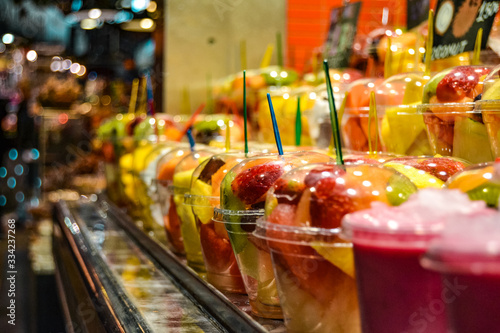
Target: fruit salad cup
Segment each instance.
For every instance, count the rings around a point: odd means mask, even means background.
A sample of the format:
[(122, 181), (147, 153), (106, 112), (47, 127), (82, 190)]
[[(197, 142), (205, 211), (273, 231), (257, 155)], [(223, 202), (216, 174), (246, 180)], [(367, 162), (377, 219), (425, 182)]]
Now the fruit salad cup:
[(264, 242), (251, 235), (255, 228), (257, 219), (264, 215), (264, 209), (266, 193), (281, 175), (295, 167), (311, 163), (332, 161), (327, 155), (311, 152), (299, 152), (280, 155), (272, 154), (249, 158), (239, 163), (228, 172), (222, 181), (220, 191), (220, 208), (214, 210), (214, 222), (223, 223), (227, 231), (245, 286), (253, 313), (258, 316), (269, 318), (282, 318), (282, 313), (280, 305), (268, 247)]
[(492, 162), (471, 166), (456, 174), (447, 181), (446, 186), (450, 189), (457, 189), (467, 194), (471, 200), (481, 200), (485, 201), (488, 207), (497, 208), (499, 207), (500, 192), (500, 161), (497, 160), (496, 162)]
[(202, 274), (206, 272), (201, 250), (200, 236), (193, 213), (192, 207), (185, 204), (185, 195), (190, 193), (192, 175), (196, 168), (205, 160), (214, 155), (215, 151), (205, 150), (199, 150), (186, 155), (183, 159), (181, 159), (174, 169), (172, 185), (170, 189), (173, 196), (173, 200), (180, 223), (180, 230), (188, 265), (198, 273)]
[(483, 92), (480, 100), (476, 102), (476, 110), (481, 112), (484, 123), (485, 123), (491, 146), (492, 152), (495, 158), (500, 157), (500, 75), (499, 77), (500, 70), (500, 66), (496, 66), (484, 80), (483, 88)]
[(376, 102), (378, 115), (382, 116), (382, 120), (380, 124), (380, 131), (383, 144), (387, 151), (397, 154), (414, 156), (431, 154), (431, 148), (428, 140), (422, 115), (417, 112), (417, 105), (421, 104), (424, 86), (430, 77), (426, 76), (422, 73), (406, 73), (396, 75), (389, 78), (377, 87), (376, 92)]
[(419, 113), (423, 115), (433, 154), (437, 154), (462, 158), (473, 163), (479, 163), (493, 160), (493, 154), (491, 150), (487, 130), (481, 112), (475, 109), (474, 100), (480, 98), (483, 88), (483, 81), (489, 72), (491, 68), (480, 66), (459, 66), (437, 74), (424, 86), (423, 104), (418, 106)]
[(244, 285), (229, 238), (228, 234), (223, 223), (214, 220), (213, 217), (214, 208), (219, 207), (220, 203), (220, 186), (223, 179), (230, 169), (245, 159), (245, 154), (241, 153), (224, 153), (214, 155), (200, 164), (194, 172), (191, 182), (190, 194), (186, 194), (185, 199), (185, 204), (192, 207), (193, 212), (200, 235), (201, 249), (207, 273), (207, 281), (223, 292), (241, 293), (245, 293)]
[(180, 227), (180, 221), (177, 212), (172, 190), (174, 171), (178, 163), (187, 155), (191, 153), (190, 148), (178, 148), (172, 150), (160, 158), (157, 165), (156, 172), (156, 180), (158, 199), (161, 207), (164, 224), (168, 242), (167, 244), (171, 251), (179, 255), (185, 254)]
[(448, 333), (444, 309), (436, 312), (435, 302), (442, 300), (441, 279), (438, 274), (424, 269), (420, 266), (419, 259), (429, 247), (429, 242), (437, 236), (442, 229), (446, 218), (453, 219), (463, 215), (478, 216), (490, 214), (491, 210), (487, 209), (483, 202), (471, 202), (466, 195), (454, 190), (423, 189), (411, 196), (409, 200), (398, 207), (391, 207), (381, 203), (374, 203), (370, 209), (346, 215), (342, 221), (343, 237), (353, 243), (354, 258), (362, 327), (363, 332), (421, 332)]
[(339, 237), (341, 220), (345, 214), (370, 207), (371, 202), (380, 201), (392, 205), (399, 205), (418, 190), (408, 178), (394, 170), (380, 166), (368, 165), (347, 165), (342, 167), (334, 164), (313, 164), (303, 167), (297, 168), (283, 175), (268, 193), (266, 203), (266, 218), (258, 223), (255, 235), (268, 243), (276, 276), (279, 295), (288, 332), (361, 332), (352, 248), (352, 244)]
[(413, 156), (409, 156), (405, 157), (399, 157), (389, 160), (382, 165), (392, 168), (408, 177), (419, 189), (431, 187), (432, 188), (443, 188), (447, 180), (456, 173), (461, 171), (470, 165), (468, 162), (460, 159), (451, 157)]
[(462, 217), (454, 220), (447, 224), (441, 235), (431, 243), (429, 250), (421, 262), (424, 267), (441, 275), (442, 281), (442, 298), (448, 317), (450, 332), (467, 333), (496, 332), (500, 326), (500, 316), (498, 316), (498, 310), (500, 306), (500, 230), (500, 215), (496, 212), (490, 216), (476, 217)]

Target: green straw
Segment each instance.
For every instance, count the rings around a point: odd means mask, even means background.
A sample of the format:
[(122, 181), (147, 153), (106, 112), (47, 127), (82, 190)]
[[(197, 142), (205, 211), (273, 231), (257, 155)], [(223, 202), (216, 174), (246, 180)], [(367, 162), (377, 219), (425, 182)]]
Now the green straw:
[(301, 119), (301, 113), (300, 100), (300, 96), (298, 96), (297, 99), (297, 109), (296, 113), (295, 130), (295, 145), (300, 147), (301, 143), (302, 126)]
[(482, 42), (483, 28), (479, 28), (479, 30), (478, 30), (475, 42), (474, 50), (473, 54), (472, 65), (480, 65), (480, 58), (481, 46)]
[[(375, 92), (373, 90), (370, 95), (369, 111), (368, 126), (368, 135), (369, 153), (372, 157), (372, 155), (376, 155), (378, 151), (378, 135), (379, 137), (378, 129), (378, 125), (377, 121), (378, 121), (376, 106), (375, 96)], [(374, 120), (376, 125), (375, 130), (375, 137), (374, 144), (375, 150), (372, 150), (372, 140), (371, 125)]]
[(246, 158), (248, 154), (248, 142), (247, 121), (247, 112), (246, 91), (246, 70), (243, 70), (243, 103), (244, 123), (244, 151)]
[(434, 12), (432, 9), (429, 11), (428, 18), (428, 33), (426, 45), (425, 62), (425, 68), (424, 75), (426, 76), (430, 76), (431, 72), (431, 65), (432, 53), (434, 34)]
[(328, 61), (325, 59), (323, 62), (323, 66), (325, 74), (326, 84), (327, 89), (329, 106), (331, 123), (332, 129), (333, 138), (336, 150), (336, 161), (338, 165), (344, 165), (344, 162), (342, 154), (340, 134), (340, 129), (338, 121), (337, 111), (335, 105), (334, 97), (330, 78), (329, 71)]

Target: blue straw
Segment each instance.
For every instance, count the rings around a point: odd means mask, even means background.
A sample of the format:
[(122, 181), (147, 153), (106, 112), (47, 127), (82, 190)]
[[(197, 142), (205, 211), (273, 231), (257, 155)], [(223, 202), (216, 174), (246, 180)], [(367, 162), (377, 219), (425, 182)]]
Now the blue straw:
[(243, 70), (243, 103), (244, 123), (244, 152), (246, 157), (248, 154), (248, 140), (247, 119), (247, 111), (246, 90), (246, 70)]
[(270, 110), (273, 127), (274, 134), (276, 143), (278, 150), (280, 156), (284, 154), (279, 132), (278, 125), (277, 127), (277, 122), (272, 103), (271, 97), (269, 93), (267, 93), (267, 97)]
[(192, 128), (189, 128), (186, 133), (190, 146), (191, 152), (194, 152), (195, 150), (195, 141), (192, 132)]

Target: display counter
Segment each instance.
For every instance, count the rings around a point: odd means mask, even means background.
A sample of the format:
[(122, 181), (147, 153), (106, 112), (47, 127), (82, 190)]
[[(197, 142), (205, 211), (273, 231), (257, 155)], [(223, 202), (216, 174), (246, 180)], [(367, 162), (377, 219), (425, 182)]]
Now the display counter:
[(54, 226), (53, 249), (56, 266), (56, 278), (66, 324), (67, 331), (72, 332), (250, 332), (285, 332), (283, 321), (257, 318), (251, 315), (247, 297), (243, 295), (223, 294), (207, 283), (155, 238), (153, 233), (145, 234), (131, 218), (108, 201), (106, 197), (93, 197), (94, 201), (84, 197), (76, 201), (59, 201), (54, 207)]

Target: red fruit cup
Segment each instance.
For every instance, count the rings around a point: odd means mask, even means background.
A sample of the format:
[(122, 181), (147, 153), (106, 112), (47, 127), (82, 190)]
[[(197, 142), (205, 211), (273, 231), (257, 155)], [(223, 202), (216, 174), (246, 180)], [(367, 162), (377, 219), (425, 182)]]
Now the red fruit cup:
[(231, 169), (224, 178), (221, 185), (220, 208), (215, 209), (213, 221), (223, 223), (227, 231), (245, 286), (253, 313), (258, 316), (268, 318), (282, 318), (282, 314), (268, 247), (266, 243), (251, 234), (255, 229), (257, 219), (264, 215), (265, 196), (267, 192), (281, 175), (295, 167), (311, 163), (332, 161), (327, 155), (311, 152), (288, 153), (282, 156), (273, 154), (254, 157), (244, 160)]
[(438, 274), (424, 269), (419, 265), (419, 259), (428, 249), (430, 241), (436, 238), (443, 228), (446, 217), (455, 218), (462, 215), (472, 215), (476, 216), (490, 214), (483, 202), (471, 202), (465, 194), (451, 190), (422, 189), (399, 207), (389, 207), (382, 204), (373, 205), (371, 209), (349, 214), (342, 221), (343, 237), (352, 241), (353, 245), (362, 327), (364, 332), (424, 332), (443, 333), (448, 332), (444, 308), (435, 302), (442, 298), (441, 282)]
[(185, 194), (185, 205), (192, 207), (193, 212), (200, 235), (201, 249), (207, 273), (207, 281), (223, 292), (242, 293), (246, 293), (243, 282), (230, 241), (229, 236), (223, 223), (215, 221), (213, 217), (214, 208), (219, 207), (220, 203), (220, 186), (223, 178), (231, 168), (245, 159), (245, 153), (224, 153), (215, 155), (202, 163), (197, 167), (193, 174), (191, 185), (190, 194)]
[(441, 275), (442, 282), (441, 297), (435, 300), (435, 308), (446, 310), (451, 333), (469, 333), (496, 332), (500, 326), (500, 317), (498, 311), (500, 304), (500, 214), (496, 212), (489, 216), (476, 217), (478, 216), (461, 217), (448, 223), (441, 236), (432, 242), (428, 251), (421, 261), (422, 266)]
[(179, 255), (185, 254), (180, 225), (180, 221), (178, 216), (174, 199), (172, 184), (175, 167), (183, 158), (191, 152), (189, 148), (179, 148), (171, 151), (163, 156), (158, 162), (156, 172), (156, 176), (157, 192), (162, 212), (165, 229), (170, 250)]
[(390, 204), (400, 204), (417, 190), (410, 180), (393, 170), (379, 166), (369, 165), (347, 165), (342, 167), (332, 164), (314, 164), (294, 169), (282, 176), (268, 193), (266, 203), (266, 218), (258, 222), (254, 235), (268, 243), (277, 280), (278, 290), (285, 318), (285, 323), (289, 332), (361, 332), (360, 327), (352, 244), (339, 238), (341, 218), (348, 213), (369, 207), (372, 201), (381, 201)]

